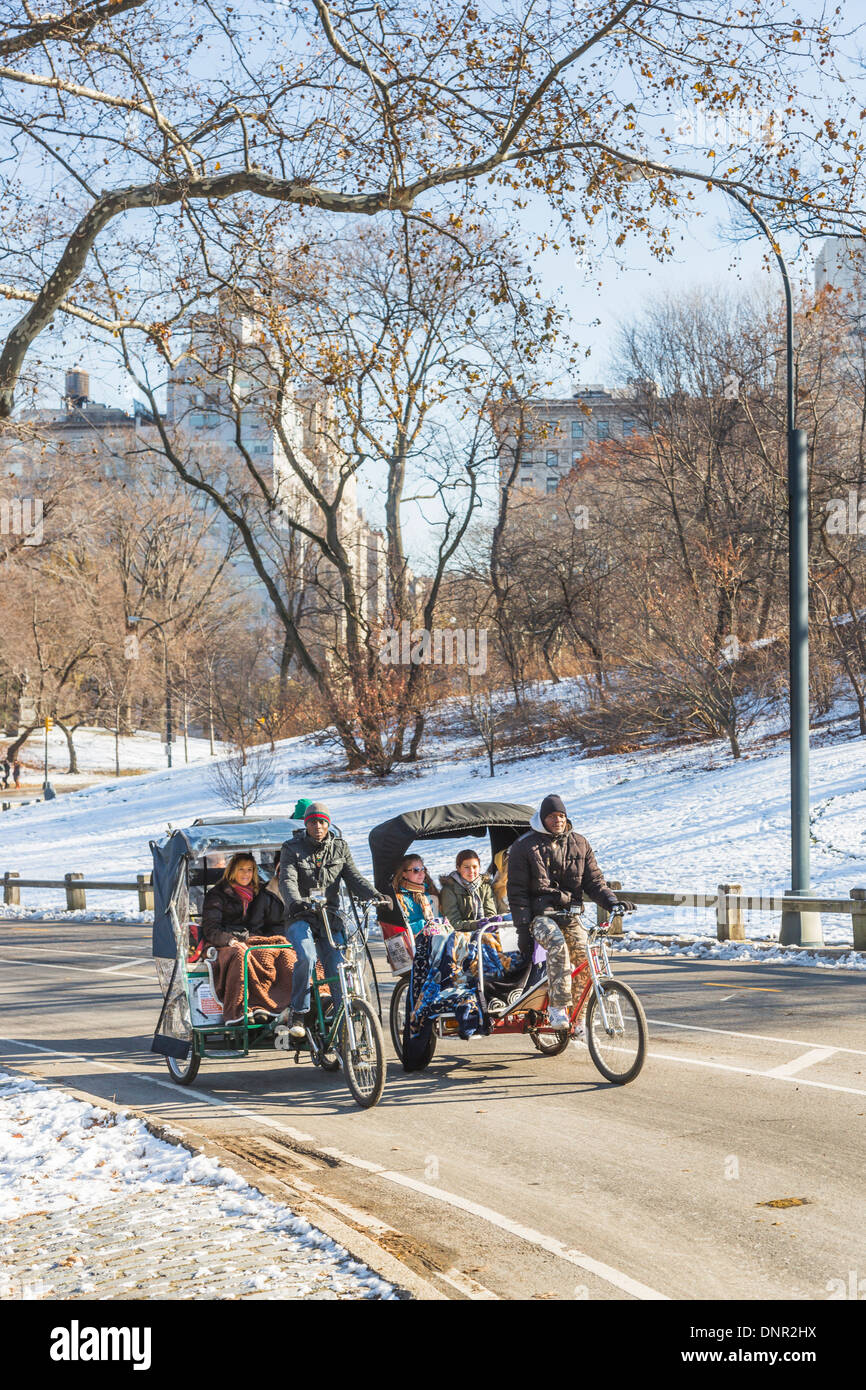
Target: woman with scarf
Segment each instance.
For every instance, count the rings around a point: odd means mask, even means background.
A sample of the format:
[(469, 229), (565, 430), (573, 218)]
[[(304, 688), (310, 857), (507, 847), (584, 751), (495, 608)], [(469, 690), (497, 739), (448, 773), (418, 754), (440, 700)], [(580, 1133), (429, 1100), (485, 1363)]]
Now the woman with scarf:
[(455, 870), (441, 882), (441, 910), (456, 931), (467, 931), (479, 920), (496, 916), (498, 911), (490, 881), (482, 875), (479, 857), (475, 851), (468, 849), (460, 852), (457, 857)]
[(241, 852), (232, 856), (220, 881), (205, 894), (202, 911), (202, 935), (206, 943), (218, 950), (214, 969), (214, 986), (223, 1006), (223, 1018), (226, 1023), (244, 1022), (244, 962), (246, 957), (248, 990), (246, 1022), (263, 1022), (287, 1009), (291, 1000), (292, 965), (295, 953), (285, 950), (248, 950), (249, 946), (269, 945), (287, 947), (289, 943), (283, 935), (263, 935), (262, 893), (257, 864), (250, 854)]

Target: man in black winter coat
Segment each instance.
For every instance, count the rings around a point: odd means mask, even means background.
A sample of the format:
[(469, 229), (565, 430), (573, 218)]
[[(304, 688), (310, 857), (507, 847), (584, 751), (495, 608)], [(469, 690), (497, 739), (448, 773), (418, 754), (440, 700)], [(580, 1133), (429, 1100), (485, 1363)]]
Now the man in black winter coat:
[(553, 914), (579, 913), (585, 896), (609, 909), (619, 905), (615, 892), (608, 888), (589, 842), (574, 831), (561, 798), (555, 795), (545, 797), (531, 823), (532, 829), (514, 842), (509, 851), (507, 893), (521, 951), (529, 952), (534, 938), (547, 952), (549, 995), (548, 1016), (552, 1027), (567, 1028), (572, 1000), (571, 971), (584, 963), (587, 932), (574, 915), (560, 926)]
[[(285, 910), (285, 935), (298, 954), (293, 973), (291, 1036), (302, 1039), (305, 1034), (305, 1017), (310, 1007), (310, 981), (317, 957), (321, 960), (326, 976), (335, 977), (345, 936), (338, 914), (341, 881), (353, 896), (362, 900), (380, 900), (379, 892), (358, 870), (346, 841), (331, 828), (329, 814), (324, 804), (312, 802), (304, 814), (304, 830), (297, 831), (281, 848), (279, 883)], [(332, 948), (326, 937), (319, 934), (319, 919), (312, 911), (311, 893), (324, 890), (329, 914), (329, 921), (336, 946)], [(336, 1005), (338, 986), (331, 984), (331, 992)]]

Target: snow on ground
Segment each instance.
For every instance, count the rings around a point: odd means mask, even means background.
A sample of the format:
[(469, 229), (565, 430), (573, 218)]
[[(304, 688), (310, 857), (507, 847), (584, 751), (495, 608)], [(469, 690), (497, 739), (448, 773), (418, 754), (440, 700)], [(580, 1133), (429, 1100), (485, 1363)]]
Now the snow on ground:
[[(299, 795), (324, 800), (349, 841), (363, 872), (371, 872), (367, 836), (372, 826), (402, 811), (450, 801), (493, 799), (537, 804), (548, 791), (563, 795), (576, 828), (588, 836), (608, 878), (621, 881), (624, 889), (713, 893), (720, 882), (737, 882), (749, 893), (770, 896), (784, 891), (789, 874), (789, 764), (786, 743), (752, 740), (744, 757), (735, 764), (723, 743), (587, 758), (560, 748), (502, 765), (491, 779), (485, 759), (473, 756), (455, 730), (430, 739), (424, 761), (386, 780), (345, 774), (339, 756), (306, 735), (277, 744), (277, 779), (266, 801), (253, 809), (289, 815)], [(207, 766), (193, 765), (113, 781), (44, 803), (15, 809), (0, 815), (0, 870), (15, 869), (23, 876), (60, 878), (67, 871), (125, 880), (150, 867), (148, 841), (163, 836), (170, 821), (175, 827), (224, 810), (210, 784)], [(866, 741), (845, 725), (813, 741), (811, 761), (812, 883), (815, 894), (847, 898), (852, 887), (866, 887)], [(641, 908), (628, 924), (657, 933), (715, 934), (713, 910)], [(438, 874), (450, 870), (462, 841), (423, 846), (427, 864)], [(104, 893), (89, 897), (96, 911), (138, 910), (134, 895)], [(777, 934), (777, 913), (749, 913), (746, 932), (753, 937)], [(850, 917), (825, 918), (827, 943), (851, 942)], [(63, 902), (52, 890), (21, 890), (25, 906), (46, 909)]]
[[(288, 1208), (263, 1196), (235, 1172), (210, 1158), (155, 1138), (139, 1118), (115, 1114), (27, 1078), (0, 1072), (0, 1220), (6, 1228), (0, 1242), (0, 1253), (12, 1260), (17, 1221), (30, 1216), (68, 1215), (64, 1267), (75, 1265), (75, 1226), (87, 1228), (89, 1214), (120, 1208), (115, 1235), (121, 1246), (135, 1237), (123, 1227), (123, 1206), (134, 1202), (139, 1219), (145, 1211), (157, 1278), (160, 1227), (165, 1227), (169, 1253), (184, 1252), (197, 1297), (224, 1296), (224, 1270), (233, 1271), (234, 1296), (341, 1298), (392, 1298), (392, 1287)], [(52, 1296), (52, 1279), (69, 1277), (59, 1267), (41, 1270), (37, 1253), (30, 1249), (31, 1277), (40, 1280), (40, 1295)], [(210, 1288), (202, 1253), (213, 1263), (215, 1238), (222, 1265), (220, 1290)], [(267, 1244), (270, 1262), (254, 1270), (248, 1255)], [(84, 1268), (75, 1277), (89, 1277)], [(89, 1292), (83, 1284), (75, 1292)]]
[[(149, 731), (138, 731), (132, 735), (121, 736), (119, 740), (119, 759), (121, 774), (161, 769), (167, 766), (163, 734)], [(73, 740), (81, 773), (115, 773), (115, 737), (112, 732), (96, 727), (81, 727), (74, 733)], [(20, 753), (22, 764), (22, 788), (39, 788), (44, 778), (44, 759), (45, 735), (41, 728), (31, 734)], [(48, 736), (48, 757), (51, 779), (55, 786), (62, 785), (69, 760), (67, 742), (62, 730), (55, 726)], [(186, 750), (191, 765), (210, 760), (210, 745), (207, 739), (189, 737)], [(173, 763), (184, 766), (185, 752), (182, 735), (176, 735), (172, 747)], [(0, 741), (0, 750), (4, 750), (13, 740), (7, 739), (5, 744)], [(221, 750), (223, 745), (216, 743), (217, 751)]]

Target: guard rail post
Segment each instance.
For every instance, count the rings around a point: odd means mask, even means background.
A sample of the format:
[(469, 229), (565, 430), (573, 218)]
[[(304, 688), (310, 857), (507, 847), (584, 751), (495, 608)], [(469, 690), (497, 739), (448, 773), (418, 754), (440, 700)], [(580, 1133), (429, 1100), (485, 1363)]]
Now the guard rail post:
[(722, 941), (728, 940), (739, 941), (745, 940), (745, 928), (740, 903), (731, 904), (728, 895), (740, 895), (743, 887), (739, 884), (719, 884), (717, 890), (716, 914), (717, 926), (717, 940)]
[(866, 889), (860, 888), (850, 889), (850, 897), (862, 906), (852, 914), (853, 946), (854, 951), (866, 951)]
[(16, 871), (6, 871), (4, 875), (4, 896), (3, 900), (5, 905), (20, 905), (20, 887), (13, 881), (18, 879), (21, 875)]
[(66, 892), (66, 900), (67, 910), (86, 909), (86, 895), (84, 889), (76, 886), (74, 881), (84, 879), (83, 873), (66, 873), (64, 877)]
[(143, 911), (154, 910), (154, 899), (152, 881), (152, 873), (137, 874), (137, 880), (139, 911)]

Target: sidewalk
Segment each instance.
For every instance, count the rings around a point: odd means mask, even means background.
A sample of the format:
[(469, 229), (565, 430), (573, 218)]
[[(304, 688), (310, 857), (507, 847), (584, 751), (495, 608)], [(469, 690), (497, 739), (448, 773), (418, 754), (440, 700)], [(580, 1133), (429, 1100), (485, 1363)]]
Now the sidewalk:
[(237, 1173), (209, 1158), (155, 1138), (140, 1119), (113, 1114), (30, 1079), (0, 1072), (0, 1299), (387, 1299), (394, 1296), (391, 1286), (353, 1259), (329, 1238), (283, 1206), (251, 1188)]

